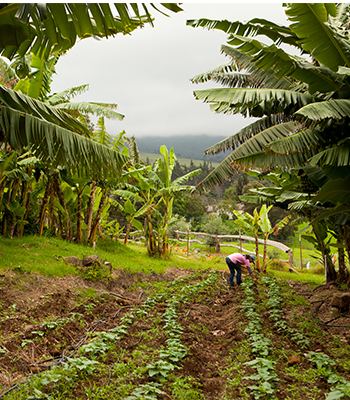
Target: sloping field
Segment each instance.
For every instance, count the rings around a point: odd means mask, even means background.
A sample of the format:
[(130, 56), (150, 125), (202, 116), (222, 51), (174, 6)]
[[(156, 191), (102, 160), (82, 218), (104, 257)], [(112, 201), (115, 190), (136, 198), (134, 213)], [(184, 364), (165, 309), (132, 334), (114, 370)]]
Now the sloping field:
[(340, 290), (332, 286), (323, 286), (313, 289), (306, 284), (286, 283), (270, 277), (260, 277), (256, 286), (248, 277), (240, 287), (227, 289), (227, 273), (216, 271), (196, 271), (170, 268), (163, 274), (130, 273), (116, 269), (110, 281), (92, 283), (77, 277), (47, 278), (33, 274), (20, 275), (5, 271), (0, 278), (1, 329), (0, 360), (0, 398), (5, 399), (218, 399), (324, 399), (330, 392), (329, 399), (349, 398), (350, 355), (349, 317), (330, 307), (330, 297)]

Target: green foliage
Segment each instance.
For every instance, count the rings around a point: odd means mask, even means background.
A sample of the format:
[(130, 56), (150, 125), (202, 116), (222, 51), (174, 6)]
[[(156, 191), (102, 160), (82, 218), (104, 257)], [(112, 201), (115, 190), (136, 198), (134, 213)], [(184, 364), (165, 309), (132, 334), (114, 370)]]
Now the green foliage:
[[(209, 217), (208, 222), (207, 222), (201, 226), (203, 227), (201, 228), (203, 232), (215, 235), (224, 235), (229, 233), (228, 229), (224, 223), (221, 217), (213, 214), (212, 213)], [(215, 246), (216, 243), (215, 238), (209, 237), (207, 238), (206, 239), (206, 243), (210, 246)]]

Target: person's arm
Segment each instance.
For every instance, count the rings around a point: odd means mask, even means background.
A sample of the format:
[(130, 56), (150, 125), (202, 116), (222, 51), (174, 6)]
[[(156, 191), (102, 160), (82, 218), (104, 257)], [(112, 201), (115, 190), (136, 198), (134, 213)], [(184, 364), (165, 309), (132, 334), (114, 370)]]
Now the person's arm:
[(247, 260), (248, 262), (246, 265), (249, 275), (250, 275), (254, 282), (256, 282), (256, 278), (254, 277), (252, 269), (250, 268), (250, 264), (249, 260)]

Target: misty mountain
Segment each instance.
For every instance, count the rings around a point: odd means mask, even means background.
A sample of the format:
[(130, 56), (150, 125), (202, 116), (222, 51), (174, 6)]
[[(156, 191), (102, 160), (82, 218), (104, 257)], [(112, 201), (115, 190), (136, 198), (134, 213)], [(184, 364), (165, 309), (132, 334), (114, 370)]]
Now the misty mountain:
[(169, 149), (174, 146), (175, 156), (190, 159), (203, 160), (215, 162), (221, 162), (224, 158), (228, 156), (229, 152), (221, 153), (214, 155), (205, 155), (204, 151), (215, 144), (226, 138), (227, 137), (221, 136), (197, 135), (180, 135), (176, 136), (171, 136), (167, 137), (159, 136), (150, 136), (135, 138), (140, 152), (145, 152), (155, 154), (159, 154), (160, 145), (164, 145)]

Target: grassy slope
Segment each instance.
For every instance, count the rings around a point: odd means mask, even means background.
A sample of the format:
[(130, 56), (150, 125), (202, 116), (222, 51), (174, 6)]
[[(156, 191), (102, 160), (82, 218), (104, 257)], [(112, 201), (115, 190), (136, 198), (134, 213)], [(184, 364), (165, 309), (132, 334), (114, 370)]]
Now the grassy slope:
[[(75, 267), (69, 266), (63, 261), (63, 257), (75, 256), (81, 259), (89, 255), (95, 254), (107, 261), (111, 262), (114, 268), (120, 268), (132, 273), (137, 272), (152, 273), (150, 272), (163, 273), (167, 268), (174, 267), (197, 269), (208, 269), (227, 270), (225, 261), (226, 255), (237, 250), (231, 247), (222, 247), (220, 255), (208, 253), (208, 248), (202, 245), (199, 251), (193, 247), (189, 258), (187, 258), (185, 248), (179, 246), (174, 248), (172, 257), (168, 260), (163, 260), (149, 257), (146, 248), (142, 245), (131, 244), (127, 247), (118, 242), (104, 241), (99, 241), (95, 250), (86, 246), (70, 243), (54, 238), (29, 236), (19, 239), (10, 239), (0, 238), (0, 269), (12, 269), (21, 272), (28, 272), (37, 273), (47, 276), (57, 276), (74, 275), (78, 273)], [(311, 272), (300, 275), (292, 274), (291, 275), (285, 267), (284, 271), (273, 271), (274, 275), (289, 279), (299, 280), (317, 284), (323, 283), (324, 275), (316, 275)], [(252, 251), (254, 247), (254, 243), (244, 245), (244, 249)], [(286, 258), (282, 251), (276, 256), (280, 259)]]

